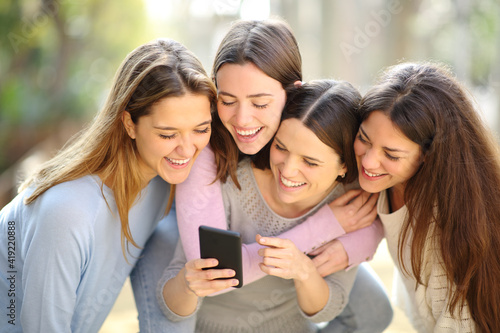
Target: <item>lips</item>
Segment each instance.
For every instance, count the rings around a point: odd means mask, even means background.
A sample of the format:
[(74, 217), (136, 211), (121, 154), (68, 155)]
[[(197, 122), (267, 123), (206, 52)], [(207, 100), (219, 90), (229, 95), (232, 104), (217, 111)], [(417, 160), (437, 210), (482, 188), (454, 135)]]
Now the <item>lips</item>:
[(236, 133), (240, 139), (245, 140), (249, 140), (255, 138), (262, 129), (264, 127), (262, 126), (257, 128), (251, 129), (242, 129), (234, 127)]
[(362, 168), (362, 174), (364, 177), (365, 178), (371, 180), (377, 180), (381, 178), (387, 174), (381, 173), (372, 173), (367, 171), (366, 169)]
[(176, 159), (165, 157), (165, 159), (169, 165), (173, 167), (174, 168), (179, 169), (183, 168), (187, 166), (191, 160), (191, 158), (185, 159)]
[(307, 183), (305, 182), (298, 182), (290, 180), (281, 175), (281, 172), (280, 174), (280, 182), (283, 187), (287, 189), (291, 189), (291, 190), (299, 188), (305, 185)]

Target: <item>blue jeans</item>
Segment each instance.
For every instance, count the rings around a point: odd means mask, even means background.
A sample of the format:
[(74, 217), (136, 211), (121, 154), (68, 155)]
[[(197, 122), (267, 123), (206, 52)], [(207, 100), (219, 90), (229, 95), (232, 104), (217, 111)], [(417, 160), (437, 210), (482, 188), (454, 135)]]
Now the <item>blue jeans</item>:
[[(140, 333), (183, 332), (194, 332), (195, 324), (195, 317), (179, 322), (170, 322), (162, 313), (156, 299), (156, 290), (159, 279), (172, 258), (178, 238), (178, 232), (174, 208), (159, 224), (143, 250), (141, 259), (137, 263), (130, 276), (136, 304), (139, 316)], [(390, 303), (384, 288), (378, 277), (368, 264), (364, 263), (360, 265), (350, 296), (349, 302), (344, 311), (319, 332), (321, 333), (340, 332), (373, 333), (382, 332), (391, 322), (393, 313)]]
[(359, 267), (353, 287), (350, 292), (348, 304), (340, 315), (328, 323), (328, 325), (320, 330), (321, 333), (335, 333), (339, 332), (352, 333), (375, 333), (382, 332), (388, 327), (392, 320), (393, 316), (393, 311), (390, 302), (383, 285), (379, 278), (369, 264), (363, 262)]
[(168, 215), (161, 220), (152, 235), (143, 249), (141, 257), (137, 262), (134, 269), (131, 273), (130, 277), (136, 305), (138, 312), (140, 332), (146, 333), (177, 332), (181, 333), (188, 332), (194, 332), (195, 324), (195, 317), (179, 322), (171, 322), (165, 317), (158, 304), (156, 296), (157, 285), (162, 275), (163, 271), (169, 264), (173, 256), (179, 236), (174, 205)]

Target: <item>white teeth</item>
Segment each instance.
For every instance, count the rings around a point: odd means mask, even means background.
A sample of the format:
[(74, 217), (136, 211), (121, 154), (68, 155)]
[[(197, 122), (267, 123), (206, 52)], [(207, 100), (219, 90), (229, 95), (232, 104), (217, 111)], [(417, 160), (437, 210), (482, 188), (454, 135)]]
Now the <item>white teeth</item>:
[(188, 163), (190, 160), (190, 158), (188, 159), (177, 160), (166, 157), (167, 160), (173, 164), (178, 165), (182, 165)]
[(263, 128), (261, 127), (251, 130), (240, 130), (236, 129), (236, 131), (239, 135), (244, 136), (250, 136), (255, 134)]
[(383, 175), (384, 174), (374, 174), (367, 172), (369, 171), (364, 170), (367, 175), (371, 177), (375, 177)]
[(295, 182), (288, 180), (282, 176), (280, 176), (281, 182), (287, 187), (297, 187), (301, 186), (305, 184), (305, 182)]

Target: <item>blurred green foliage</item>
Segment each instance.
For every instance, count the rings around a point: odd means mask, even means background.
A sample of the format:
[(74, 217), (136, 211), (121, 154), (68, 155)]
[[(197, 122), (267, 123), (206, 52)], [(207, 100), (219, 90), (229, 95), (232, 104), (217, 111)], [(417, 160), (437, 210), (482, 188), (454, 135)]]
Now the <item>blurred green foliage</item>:
[(60, 130), (61, 120), (73, 120), (78, 123), (88, 121), (97, 111), (103, 99), (115, 72), (120, 63), (129, 52), (143, 41), (146, 30), (144, 23), (147, 20), (142, 2), (133, 0), (109, 1), (87, 0), (1, 0), (0, 5), (0, 145), (0, 172), (14, 162), (35, 144), (56, 131)]
[[(262, 7), (267, 1), (239, 0), (131, 0), (114, 1), (92, 0), (0, 0), (0, 173), (15, 162), (37, 143), (60, 132), (73, 123), (80, 126), (94, 115), (102, 104), (117, 67), (127, 53), (140, 44), (156, 37), (170, 37), (182, 42), (200, 58), (209, 72), (216, 47), (232, 21), (248, 14), (243, 12), (245, 7), (255, 13), (266, 12)], [(496, 107), (495, 96), (500, 96), (500, 4), (498, 0), (389, 0), (344, 2), (329, 0), (305, 2), (301, 0), (268, 0), (270, 14), (283, 17), (290, 23), (299, 42), (304, 62), (303, 69), (306, 80), (322, 77), (339, 77), (359, 86), (367, 87), (381, 68), (405, 60), (436, 60), (450, 64), (459, 78), (472, 87), (482, 86), (487, 93), (492, 109)]]

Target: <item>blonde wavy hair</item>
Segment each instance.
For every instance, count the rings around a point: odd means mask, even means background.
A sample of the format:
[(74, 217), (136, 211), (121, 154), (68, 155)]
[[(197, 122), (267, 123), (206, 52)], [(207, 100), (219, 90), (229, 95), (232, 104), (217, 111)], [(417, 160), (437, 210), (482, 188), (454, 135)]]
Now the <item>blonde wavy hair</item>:
[[(140, 46), (131, 52), (121, 64), (115, 76), (111, 90), (103, 108), (96, 116), (89, 126), (74, 137), (50, 160), (44, 164), (21, 184), (19, 192), (30, 186), (35, 187), (34, 192), (25, 199), (25, 204), (29, 205), (50, 188), (58, 184), (92, 174), (97, 174), (113, 191), (122, 227), (122, 248), (125, 256), (125, 243), (131, 242), (135, 247), (139, 247), (133, 239), (129, 228), (128, 213), (141, 189), (143, 179), (138, 166), (138, 154), (135, 142), (128, 135), (122, 122), (122, 115), (125, 110), (129, 112), (135, 124), (140, 117), (147, 116), (150, 112), (150, 107), (159, 100), (168, 97), (178, 97), (189, 93), (207, 96), (210, 100), (212, 114), (216, 108), (216, 89), (197, 57), (177, 41), (166, 39), (158, 39)], [(166, 212), (171, 208), (176, 185), (172, 185)]]

